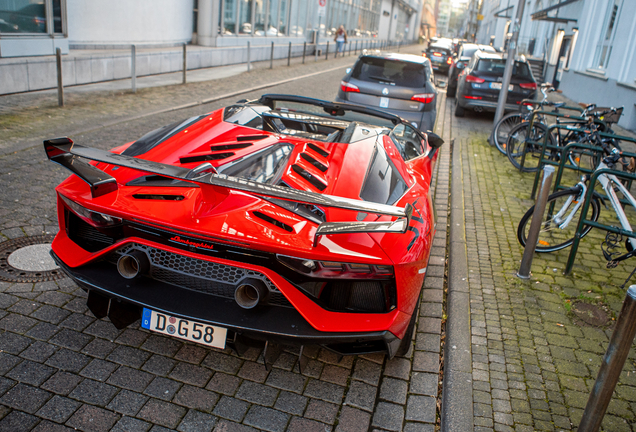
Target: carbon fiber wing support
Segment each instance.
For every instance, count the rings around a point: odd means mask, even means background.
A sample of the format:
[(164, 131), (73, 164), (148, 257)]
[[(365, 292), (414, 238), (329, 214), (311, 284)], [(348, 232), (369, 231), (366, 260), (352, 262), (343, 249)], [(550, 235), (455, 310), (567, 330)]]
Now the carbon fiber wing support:
[(308, 204), (397, 217), (397, 220), (390, 222), (326, 222), (319, 224), (313, 244), (317, 244), (318, 236), (330, 234), (373, 232), (406, 232), (414, 208), (409, 203), (405, 208), (300, 190), (287, 188), (255, 182), (246, 179), (219, 174), (206, 165), (197, 167), (191, 170), (175, 166), (118, 154), (75, 144), (71, 139), (64, 137), (44, 141), (44, 148), (48, 158), (70, 170), (89, 185), (94, 198), (117, 190), (117, 184), (115, 179), (89, 163), (84, 159), (120, 166), (188, 182), (212, 185), (268, 197)]

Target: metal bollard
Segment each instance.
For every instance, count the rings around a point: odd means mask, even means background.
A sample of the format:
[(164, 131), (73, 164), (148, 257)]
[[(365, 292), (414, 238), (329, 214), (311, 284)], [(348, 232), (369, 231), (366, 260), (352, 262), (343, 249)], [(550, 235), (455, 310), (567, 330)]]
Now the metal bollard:
[(183, 45), (183, 65), (182, 69), (183, 71), (182, 84), (186, 84), (186, 80), (187, 62), (187, 50), (186, 48), (187, 46), (185, 42)]
[(63, 107), (64, 105), (64, 92), (63, 87), (62, 70), (62, 66), (61, 49), (56, 47), (56, 58), (57, 74), (58, 96), (58, 106)]
[(623, 305), (596, 380), (589, 397), (577, 432), (594, 432), (598, 431), (625, 363), (636, 333), (636, 285), (631, 285), (628, 289)]
[(356, 43), (354, 51), (354, 55), (357, 55), (358, 44), (358, 40), (356, 40)]
[(305, 64), (306, 48), (306, 44), (307, 46), (306, 40), (303, 45), (302, 63), (303, 64)]
[(290, 64), (291, 56), (292, 47), (292, 43), (290, 40), (289, 44), (288, 53), (287, 65), (289, 68)]
[(133, 44), (131, 47), (131, 82), (132, 92), (136, 94), (136, 46)]
[(517, 276), (522, 279), (529, 279), (531, 266), (539, 235), (544, 216), (547, 200), (550, 193), (550, 189), (555, 169), (552, 165), (543, 166), (543, 179), (535, 206), (532, 219), (527, 238), (521, 264)]
[(273, 65), (274, 51), (274, 43), (272, 40), (271, 45), (270, 63), (270, 69), (273, 69)]
[(329, 50), (329, 40), (326, 45), (326, 49), (325, 60), (328, 60)]
[(249, 72), (251, 69), (251, 48), (250, 41), (248, 41), (247, 44), (247, 71)]

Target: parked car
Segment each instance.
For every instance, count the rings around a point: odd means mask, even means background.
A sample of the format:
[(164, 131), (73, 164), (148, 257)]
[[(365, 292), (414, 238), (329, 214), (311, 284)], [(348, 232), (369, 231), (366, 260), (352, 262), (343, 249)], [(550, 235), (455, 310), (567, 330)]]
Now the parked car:
[(448, 75), (447, 96), (450, 97), (455, 97), (457, 86), (457, 82), (459, 74), (468, 63), (475, 52), (479, 50), (487, 52), (496, 53), (496, 50), (492, 47), (488, 45), (484, 45), (464, 43), (460, 48), (458, 55), (453, 57), (453, 60), (450, 67)]
[(443, 72), (447, 72), (451, 64), (453, 52), (452, 41), (448, 44), (439, 41), (435, 43), (430, 45), (427, 50), (423, 53), (431, 62), (433, 70)]
[(441, 139), (433, 134), (424, 134), (396, 115), (370, 108), (289, 95), (263, 95), (259, 100), (242, 102), (157, 129), (135, 141), (109, 151), (83, 147), (64, 137), (43, 142), (48, 157), (74, 173), (56, 188), (60, 229), (52, 244), (52, 256), (60, 267), (87, 293), (87, 306), (97, 318), (108, 317), (118, 329), (139, 320), (145, 329), (213, 347), (240, 349), (257, 341), (265, 342), (264, 362), (271, 365), (276, 343), (301, 345), (317, 344), (344, 355), (386, 351), (390, 357), (409, 350), (436, 226), (429, 186)]
[(397, 115), (409, 121), (421, 131), (433, 130), (436, 118), (436, 103), (437, 92), (433, 80), (433, 74), (430, 62), (426, 58), (415, 55), (391, 53), (361, 54), (352, 69), (348, 69), (341, 82), (336, 101), (351, 103), (367, 107), (378, 108)]
[[(479, 112), (484, 111), (495, 111), (497, 106), (499, 94), (502, 84), (506, 61), (505, 55), (482, 51), (476, 51), (468, 64), (459, 75), (457, 86), (455, 116), (460, 117), (464, 115), (466, 109), (472, 109)], [(525, 57), (521, 56), (515, 59), (505, 107), (506, 110), (516, 110), (523, 99), (535, 99), (537, 84), (532, 74), (531, 68)]]

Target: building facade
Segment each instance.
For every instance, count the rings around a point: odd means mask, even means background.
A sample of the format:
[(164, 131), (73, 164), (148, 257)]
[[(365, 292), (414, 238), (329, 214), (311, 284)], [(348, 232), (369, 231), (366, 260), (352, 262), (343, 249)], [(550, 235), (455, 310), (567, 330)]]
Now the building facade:
[[(582, 103), (592, 103), (605, 107), (625, 107), (618, 125), (636, 131), (636, 6), (635, 0), (527, 0), (525, 6), (519, 34), (518, 53), (544, 60), (543, 75), (539, 78), (556, 86), (569, 98)], [(478, 43), (491, 44), (497, 48), (505, 48), (511, 31), (512, 17), (516, 17), (518, 0), (484, 0), (482, 7), (483, 20), (477, 35)]]
[(212, 47), (245, 46), (249, 40), (254, 45), (266, 45), (272, 42), (292, 43), (315, 42), (316, 37), (329, 38), (341, 24), (351, 37), (392, 40), (416, 40), (419, 35), (419, 25), (423, 0), (134, 0), (0, 0), (0, 57), (16, 57), (54, 54), (58, 46), (65, 55), (69, 49), (91, 49), (127, 47), (133, 44), (144, 46), (165, 47), (189, 43)]

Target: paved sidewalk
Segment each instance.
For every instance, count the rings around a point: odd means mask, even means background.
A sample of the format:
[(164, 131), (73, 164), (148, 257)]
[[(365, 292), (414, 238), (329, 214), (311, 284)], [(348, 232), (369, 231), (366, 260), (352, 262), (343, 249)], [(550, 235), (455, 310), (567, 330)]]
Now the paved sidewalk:
[[(469, 114), (464, 118), (452, 118), (451, 136), (454, 140), (453, 152), (460, 152), (459, 164), (452, 165), (453, 181), (460, 180), (463, 196), (468, 284), (470, 295), (470, 330), (471, 334), (473, 419), (475, 431), (556, 431), (575, 430), (607, 347), (614, 320), (620, 310), (625, 293), (620, 287), (633, 268), (634, 261), (625, 261), (613, 270), (606, 269), (600, 246), (605, 237), (605, 233), (595, 229), (582, 240), (572, 276), (561, 275), (570, 249), (548, 254), (534, 255), (531, 280), (524, 281), (515, 277), (523, 251), (516, 238), (517, 223), (533, 202), (529, 199), (534, 173), (523, 174), (514, 169), (507, 159), (485, 141), (492, 126), (492, 116)], [(636, 355), (632, 349), (603, 422), (604, 431), (636, 431)], [(602, 209), (601, 220), (610, 221), (611, 211)], [(574, 185), (575, 177), (571, 174), (564, 183)], [(454, 99), (448, 99), (447, 107), (454, 106)], [(454, 312), (451, 308), (448, 312), (450, 322)]]
[[(349, 356), (341, 358), (316, 347), (304, 352), (311, 357), (308, 367), (299, 374), (296, 350), (286, 350), (268, 373), (263, 366), (260, 349), (252, 349), (240, 358), (229, 350), (221, 352), (148, 332), (135, 325), (119, 332), (106, 320), (96, 320), (85, 306), (85, 293), (67, 278), (43, 282), (0, 282), (0, 431), (161, 431), (321, 431), (435, 431), (437, 422), (443, 290), (446, 270), (446, 233), (449, 187), (450, 145), (443, 145), (434, 178), (438, 225), (413, 348), (406, 356), (387, 361), (384, 355)], [(4, 256), (1, 248), (12, 241), (22, 241), (57, 232), (54, 188), (69, 172), (47, 161), (42, 151), (40, 138), (76, 131), (72, 138), (91, 147), (108, 148), (137, 138), (155, 127), (232, 103), (241, 97), (254, 98), (265, 91), (253, 91), (243, 96), (173, 111), (164, 110), (212, 96), (337, 67), (334, 71), (274, 86), (268, 91), (331, 98), (346, 67), (354, 61), (353, 57), (311, 65), (276, 68), (210, 82), (144, 90), (138, 94), (77, 94), (66, 109), (55, 109), (52, 95), (39, 99), (12, 100), (16, 108), (6, 103), (0, 119), (15, 123), (0, 141), (0, 147), (6, 150), (18, 141), (15, 150), (0, 152), (0, 262)], [(36, 108), (41, 101), (46, 107)]]

